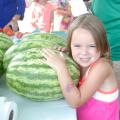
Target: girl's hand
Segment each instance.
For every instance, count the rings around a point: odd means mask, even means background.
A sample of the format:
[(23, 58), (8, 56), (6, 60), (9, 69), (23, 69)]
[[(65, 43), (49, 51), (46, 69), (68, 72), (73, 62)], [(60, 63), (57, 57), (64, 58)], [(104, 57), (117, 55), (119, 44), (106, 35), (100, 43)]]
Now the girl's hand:
[(54, 49), (65, 53), (67, 52), (67, 48), (62, 46), (54, 46), (53, 50)]
[(60, 54), (57, 55), (55, 52), (50, 49), (43, 49), (42, 52), (42, 54), (44, 58), (43, 63), (47, 64), (48, 65), (54, 69), (56, 71), (61, 70), (65, 67), (63, 66), (67, 66), (66, 65), (63, 53), (61, 51)]

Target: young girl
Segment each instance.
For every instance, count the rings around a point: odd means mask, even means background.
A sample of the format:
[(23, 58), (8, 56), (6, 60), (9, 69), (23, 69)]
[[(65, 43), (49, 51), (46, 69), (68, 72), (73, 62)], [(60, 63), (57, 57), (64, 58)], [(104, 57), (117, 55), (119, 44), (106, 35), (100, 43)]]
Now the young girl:
[(116, 79), (111, 65), (109, 59), (109, 49), (108, 45), (105, 31), (100, 21), (96, 17), (91, 14), (83, 14), (74, 20), (69, 29), (68, 34), (68, 48), (69, 54), (74, 60), (78, 65), (80, 70), (80, 77), (77, 88), (74, 84), (72, 80), (68, 70), (66, 66), (65, 60), (63, 54), (57, 55), (51, 50), (49, 49), (43, 49), (43, 55), (45, 59), (43, 62), (47, 64), (53, 68), (57, 73), (61, 88), (64, 96), (69, 105), (75, 108), (76, 108), (77, 118), (77, 120), (119, 120), (118, 89), (118, 87)]

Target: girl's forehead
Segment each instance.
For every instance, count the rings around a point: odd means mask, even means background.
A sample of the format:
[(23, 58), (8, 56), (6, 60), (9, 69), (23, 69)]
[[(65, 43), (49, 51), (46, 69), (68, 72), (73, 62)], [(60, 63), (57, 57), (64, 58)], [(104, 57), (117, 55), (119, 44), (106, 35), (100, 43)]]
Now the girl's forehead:
[(83, 33), (81, 34), (86, 33), (90, 34), (92, 33), (88, 30), (83, 28), (78, 28), (74, 30), (73, 33), (74, 35), (74, 33), (78, 34)]
[(74, 31), (72, 35), (72, 41), (70, 42), (82, 42), (87, 43), (85, 42), (90, 43), (95, 43), (95, 42), (94, 38), (90, 31), (82, 28), (78, 28), (75, 30)]

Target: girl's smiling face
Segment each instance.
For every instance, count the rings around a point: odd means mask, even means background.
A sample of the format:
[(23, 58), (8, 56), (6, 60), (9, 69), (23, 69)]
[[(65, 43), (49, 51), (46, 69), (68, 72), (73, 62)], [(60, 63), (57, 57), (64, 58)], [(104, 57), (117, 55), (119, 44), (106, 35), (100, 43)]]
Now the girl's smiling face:
[(100, 58), (100, 53), (97, 49), (95, 41), (91, 33), (87, 30), (82, 28), (80, 28), (76, 29), (73, 33), (71, 43), (71, 50), (73, 59), (82, 67), (85, 68), (83, 67), (88, 67), (93, 63)]

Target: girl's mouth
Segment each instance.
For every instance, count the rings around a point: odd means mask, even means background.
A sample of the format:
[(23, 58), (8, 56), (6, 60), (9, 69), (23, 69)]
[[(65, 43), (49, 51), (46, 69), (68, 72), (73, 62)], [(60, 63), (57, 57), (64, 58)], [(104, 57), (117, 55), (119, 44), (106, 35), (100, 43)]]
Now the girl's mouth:
[(79, 58), (81, 62), (87, 63), (88, 61), (89, 63), (90, 58)]

